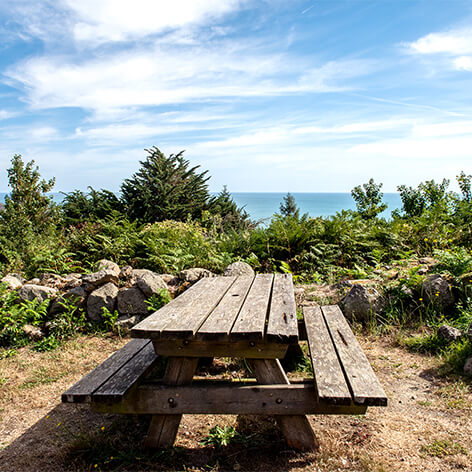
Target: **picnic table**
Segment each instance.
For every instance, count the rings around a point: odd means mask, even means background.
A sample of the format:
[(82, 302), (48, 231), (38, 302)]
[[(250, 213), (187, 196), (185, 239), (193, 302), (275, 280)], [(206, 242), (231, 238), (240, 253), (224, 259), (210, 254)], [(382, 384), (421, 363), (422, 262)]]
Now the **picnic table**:
[[(253, 414), (274, 415), (289, 446), (302, 450), (313, 450), (317, 443), (306, 414), (364, 414), (369, 406), (384, 406), (388, 400), (348, 324), (337, 306), (309, 307), (305, 310), (303, 323), (298, 322), (291, 274), (260, 274), (250, 276), (204, 278), (133, 328), (131, 334), (136, 338), (63, 394), (63, 402), (89, 401), (95, 410), (104, 412), (153, 415), (145, 445), (155, 448), (171, 447), (175, 441), (182, 414)], [(192, 383), (199, 359), (208, 357), (244, 358), (253, 369), (256, 380), (244, 382), (199, 381)], [(313, 370), (313, 379), (294, 383), (289, 381), (280, 361), (285, 356), (290, 345), (296, 345), (301, 338), (308, 340)], [(161, 382), (146, 382), (146, 378), (159, 356), (167, 356), (167, 366)]]

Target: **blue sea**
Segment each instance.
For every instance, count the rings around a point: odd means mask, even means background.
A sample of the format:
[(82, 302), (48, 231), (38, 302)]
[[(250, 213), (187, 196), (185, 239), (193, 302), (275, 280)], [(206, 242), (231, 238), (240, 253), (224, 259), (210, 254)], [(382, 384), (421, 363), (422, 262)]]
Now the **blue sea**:
[[(311, 216), (331, 216), (342, 210), (355, 209), (355, 203), (352, 198), (350, 193), (292, 193), (299, 208), (301, 213), (307, 213)], [(266, 193), (244, 192), (236, 192), (231, 194), (238, 206), (243, 206), (253, 220), (263, 220), (269, 218), (275, 213), (279, 212), (280, 206), (286, 193), (282, 192)], [(401, 207), (401, 202), (399, 194), (395, 193), (385, 193), (383, 198), (384, 202), (388, 204), (388, 208), (380, 215), (386, 218), (390, 217), (393, 210)], [(59, 193), (52, 193), (53, 197), (55, 201), (60, 202), (63, 198), (63, 194)], [(0, 193), (0, 202), (4, 202), (5, 193)]]

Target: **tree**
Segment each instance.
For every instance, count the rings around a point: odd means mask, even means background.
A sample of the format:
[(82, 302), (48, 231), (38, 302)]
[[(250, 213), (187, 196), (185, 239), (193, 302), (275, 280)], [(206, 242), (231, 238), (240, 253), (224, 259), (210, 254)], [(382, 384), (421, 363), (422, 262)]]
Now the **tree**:
[(46, 193), (51, 191), (55, 183), (54, 177), (48, 181), (40, 178), (39, 167), (35, 167), (35, 162), (31, 161), (25, 164), (21, 155), (14, 155), (11, 161), (12, 167), (7, 170), (11, 194), (5, 198), (5, 208), (0, 214), (0, 222), (5, 232), (19, 242), (29, 233), (40, 234), (55, 225), (58, 220), (58, 207)]
[(295, 198), (289, 193), (287, 193), (287, 195), (283, 197), (283, 201), (280, 205), (280, 211), (282, 216), (287, 217), (291, 216), (297, 218), (299, 218), (299, 209), (297, 205), (296, 206)]
[(116, 212), (123, 213), (123, 204), (119, 198), (111, 191), (102, 189), (98, 191), (88, 186), (89, 192), (85, 193), (79, 190), (74, 191), (66, 194), (62, 203), (62, 207), (65, 226), (72, 225), (82, 222), (89, 221), (94, 221), (105, 218)]
[(201, 166), (189, 167), (189, 162), (182, 157), (183, 151), (176, 155), (172, 154), (167, 158), (156, 146), (146, 151), (148, 155), (145, 161), (140, 161), (141, 167), (130, 179), (126, 179), (121, 186), (122, 198), (128, 216), (132, 219), (137, 219), (143, 222), (153, 222), (169, 219), (183, 221), (190, 217), (194, 219), (199, 218), (202, 212), (206, 208), (209, 197), (207, 182), (209, 178), (206, 171), (198, 174), (197, 169)]
[(243, 207), (241, 208), (237, 206), (226, 186), (224, 186), (222, 191), (218, 195), (210, 197), (208, 204), (208, 210), (211, 215), (214, 216), (218, 215), (221, 219), (221, 223), (224, 229), (242, 229), (247, 227), (251, 224), (249, 220), (249, 216)]
[(381, 191), (382, 183), (378, 184), (375, 183), (373, 178), (371, 178), (368, 183), (366, 183), (361, 186), (357, 186), (351, 190), (351, 194), (356, 203), (357, 211), (363, 219), (370, 219), (375, 218), (378, 214), (382, 212), (387, 208), (387, 204), (382, 203), (383, 194)]

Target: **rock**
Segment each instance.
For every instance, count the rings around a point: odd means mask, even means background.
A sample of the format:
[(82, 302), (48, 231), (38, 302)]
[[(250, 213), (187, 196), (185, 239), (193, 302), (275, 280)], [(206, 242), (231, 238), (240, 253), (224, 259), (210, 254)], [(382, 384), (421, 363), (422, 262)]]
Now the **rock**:
[(297, 305), (299, 305), (305, 300), (306, 292), (304, 288), (302, 287), (294, 287), (294, 292), (295, 298)]
[(454, 306), (455, 300), (452, 291), (452, 287), (447, 279), (438, 274), (432, 274), (425, 279), (423, 283), (422, 290), (426, 303), (432, 303), (439, 305), (445, 309), (451, 308)]
[(419, 263), (422, 264), (429, 265), (433, 265), (437, 263), (437, 260), (431, 257), (423, 257), (419, 259)]
[(417, 274), (420, 275), (426, 275), (429, 269), (426, 267), (422, 267), (418, 269)]
[(129, 266), (124, 266), (121, 270), (119, 274), (119, 278), (121, 279), (128, 280), (132, 279), (133, 269), (132, 267), (128, 265)]
[(179, 278), (176, 276), (169, 274), (159, 274), (160, 278), (168, 285), (177, 285), (179, 281)]
[(117, 285), (119, 282), (119, 278), (117, 273), (116, 275), (116, 270), (102, 269), (97, 272), (87, 274), (82, 276), (82, 281), (85, 285), (86, 291), (91, 291), (100, 286), (105, 284), (112, 283)]
[(82, 283), (80, 274), (70, 274), (64, 277), (56, 274), (48, 273), (44, 273), (40, 275), (39, 280), (40, 280), (39, 284), (45, 286), (51, 287), (60, 290), (67, 290), (76, 287)]
[(113, 283), (109, 282), (90, 293), (87, 300), (87, 314), (90, 319), (96, 321), (101, 319), (102, 313), (102, 309), (105, 308), (111, 312), (114, 311), (118, 294), (118, 288)]
[(137, 287), (133, 287), (129, 288), (124, 288), (119, 291), (117, 299), (117, 306), (118, 312), (122, 315), (126, 314), (129, 315), (144, 315), (148, 313), (148, 308), (145, 302), (146, 298), (142, 291)]
[(454, 327), (446, 325), (443, 325), (438, 328), (437, 332), (438, 336), (443, 338), (444, 339), (449, 343), (457, 340), (462, 336), (462, 332), (458, 329)]
[(378, 291), (374, 288), (361, 285), (353, 285), (345, 297), (339, 303), (344, 315), (349, 319), (355, 319), (359, 321), (365, 321), (374, 314), (382, 310), (383, 306), (383, 300)]
[(180, 279), (184, 281), (185, 282), (194, 283), (201, 279), (201, 278), (208, 277), (213, 277), (214, 275), (212, 272), (206, 269), (200, 268), (190, 268), (192, 269), (187, 269), (180, 272)]
[(118, 318), (115, 323), (115, 327), (125, 330), (129, 330), (140, 321), (141, 318), (137, 315), (131, 316), (132, 317), (125, 315), (118, 317)]
[(8, 289), (12, 290), (16, 290), (22, 287), (22, 283), (20, 279), (14, 274), (7, 274), (7, 275), (3, 277), (0, 281), (1, 282), (7, 285)]
[(253, 276), (255, 275), (254, 271), (250, 265), (245, 262), (237, 261), (227, 266), (223, 274), (225, 276)]
[(23, 301), (31, 301), (37, 299), (40, 303), (49, 298), (55, 298), (57, 295), (57, 290), (53, 288), (41, 285), (25, 284), (19, 289), (18, 294), (19, 298)]
[(468, 328), (467, 332), (467, 336), (470, 342), (472, 343), (472, 323), (471, 323)]
[(467, 375), (472, 376), (472, 356), (471, 356), (467, 358), (464, 367), (464, 373)]
[(22, 331), (27, 335), (29, 339), (33, 341), (37, 341), (43, 338), (44, 337), (44, 333), (43, 332), (39, 327), (28, 324), (27, 324), (22, 327)]
[(149, 273), (145, 273), (138, 277), (137, 278), (136, 284), (146, 297), (150, 297), (153, 295), (157, 295), (161, 289), (167, 290), (167, 284), (162, 280), (160, 276), (150, 271)]
[(85, 289), (81, 285), (70, 290), (59, 297), (52, 302), (49, 308), (49, 315), (54, 316), (63, 312), (64, 312), (64, 304), (73, 304), (78, 307), (84, 307), (85, 301)]
[(107, 270), (111, 272), (115, 273), (116, 276), (119, 277), (121, 270), (120, 272), (120, 267), (116, 263), (109, 260), (104, 259), (97, 261), (97, 266), (99, 271), (102, 270)]
[(40, 279), (38, 278), (34, 278), (26, 282), (28, 284), (39, 285), (40, 283)]

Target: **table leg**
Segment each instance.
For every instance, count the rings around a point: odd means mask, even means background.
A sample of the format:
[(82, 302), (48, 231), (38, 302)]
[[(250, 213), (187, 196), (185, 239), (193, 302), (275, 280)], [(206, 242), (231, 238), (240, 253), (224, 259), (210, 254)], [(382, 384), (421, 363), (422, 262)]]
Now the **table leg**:
[[(145, 441), (145, 446), (149, 448), (167, 448), (172, 447), (176, 437), (182, 416), (180, 413), (175, 415), (153, 415), (151, 421), (147, 437)], [(168, 385), (182, 385), (191, 383), (198, 363), (198, 358), (174, 357), (169, 357), (167, 367), (163, 380), (163, 384)]]
[[(289, 446), (301, 450), (313, 450), (319, 447), (318, 442), (306, 416), (304, 415), (276, 415), (275, 418), (281, 429)], [(254, 368), (257, 380), (261, 384), (288, 384), (290, 383), (278, 359), (252, 359), (251, 361)]]

